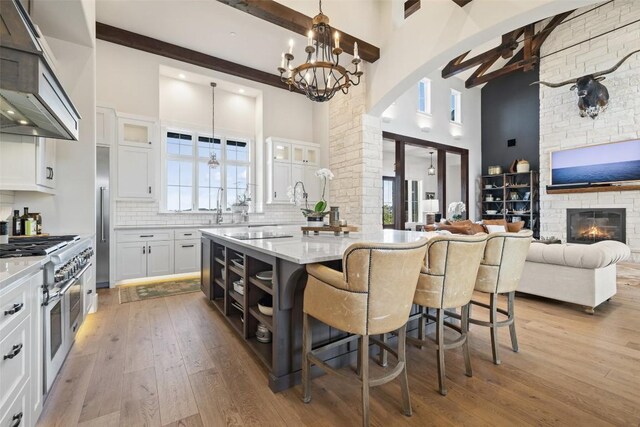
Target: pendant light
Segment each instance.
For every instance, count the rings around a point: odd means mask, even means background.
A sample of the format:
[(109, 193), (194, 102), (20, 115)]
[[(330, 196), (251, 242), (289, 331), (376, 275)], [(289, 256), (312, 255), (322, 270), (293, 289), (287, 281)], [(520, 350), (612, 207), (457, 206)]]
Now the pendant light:
[(433, 164), (433, 151), (430, 152), (431, 158), (431, 164), (429, 168), (428, 169), (428, 175), (430, 175), (432, 176), (436, 174), (436, 170)]
[(220, 164), (215, 153), (212, 149), (214, 147), (215, 139), (215, 91), (216, 83), (211, 82), (212, 92), (212, 135), (210, 149), (210, 157), (208, 161), (208, 166), (213, 169), (217, 168)]

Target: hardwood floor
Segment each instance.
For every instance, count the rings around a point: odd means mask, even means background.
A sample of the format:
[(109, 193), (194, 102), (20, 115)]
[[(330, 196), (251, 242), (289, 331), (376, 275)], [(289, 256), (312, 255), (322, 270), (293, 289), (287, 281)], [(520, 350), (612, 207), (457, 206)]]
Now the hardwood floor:
[[(302, 403), (300, 386), (275, 395), (267, 387), (266, 370), (213, 307), (209, 306), (201, 292), (119, 305), (116, 290), (100, 291), (100, 310), (85, 321), (48, 399), (38, 426), (237, 426), (250, 425), (273, 426), (336, 426), (360, 424), (360, 393), (356, 383), (328, 374), (313, 381), (311, 404)], [(618, 295), (589, 315), (576, 306), (532, 297), (518, 296), (516, 300), (516, 321), (521, 353), (512, 353), (509, 348), (508, 328), (501, 328), (500, 335), (502, 366), (492, 365), (488, 329), (472, 325), (470, 337), (474, 374), (471, 379), (465, 376), (461, 350), (448, 351), (446, 357), (448, 396), (438, 395), (435, 350), (408, 347), (408, 365), (413, 417), (402, 416), (399, 381), (395, 381), (371, 390), (371, 419), (373, 425), (640, 425), (640, 264), (619, 266)], [(486, 314), (474, 307), (474, 316)]]

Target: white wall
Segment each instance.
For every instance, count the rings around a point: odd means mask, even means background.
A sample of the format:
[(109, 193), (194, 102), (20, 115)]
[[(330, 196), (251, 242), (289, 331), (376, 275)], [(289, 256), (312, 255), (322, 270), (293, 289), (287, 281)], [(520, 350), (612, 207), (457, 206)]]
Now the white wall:
[[(305, 141), (313, 141), (321, 144), (321, 158), (327, 160), (327, 117), (317, 117), (314, 111), (328, 116), (326, 108), (319, 107), (301, 95), (166, 58), (102, 41), (97, 41), (97, 105), (112, 108), (119, 112), (144, 116), (169, 121), (185, 122), (210, 127), (211, 115), (211, 87), (176, 80), (160, 75), (160, 67), (165, 66), (208, 77), (215, 81), (231, 82), (258, 92), (256, 99), (216, 89), (216, 129), (235, 130), (255, 137), (257, 158), (261, 158), (264, 148), (264, 139), (273, 136)], [(212, 214), (189, 214), (160, 213), (159, 201), (147, 203), (118, 201), (116, 205), (115, 225), (206, 224), (213, 218)], [(284, 205), (264, 206), (264, 215), (254, 216), (253, 220), (302, 220), (298, 207)], [(264, 163), (256, 162), (256, 174), (265, 175)], [(264, 191), (263, 187), (256, 196), (256, 202), (260, 203)]]
[[(159, 98), (159, 118), (163, 123), (168, 122), (193, 125), (198, 128), (211, 129), (212, 111), (211, 100), (212, 96), (211, 87), (160, 75), (159, 80), (160, 89)], [(217, 87), (215, 93), (216, 129), (249, 136), (255, 140), (256, 128), (256, 98), (230, 92)]]
[[(417, 105), (418, 95), (417, 82), (399, 98), (383, 113), (383, 117), (388, 116), (391, 120), (382, 124), (383, 131), (395, 133), (437, 143), (469, 149), (469, 196), (470, 204), (468, 208), (469, 218), (474, 219), (480, 216), (476, 201), (479, 186), (477, 182), (481, 173), (481, 88), (465, 89), (463, 81), (456, 78), (442, 79), (438, 70), (426, 76), (431, 80), (431, 98), (432, 114), (428, 116), (417, 112)], [(451, 123), (450, 118), (450, 92), (451, 88), (460, 91), (462, 95), (462, 125)], [(459, 187), (460, 183), (447, 179), (447, 188)], [(459, 165), (458, 172), (448, 169), (447, 176), (459, 175)], [(424, 126), (430, 126), (430, 131), (424, 132), (420, 129)], [(449, 200), (449, 193), (447, 198), (449, 202), (456, 200)], [(458, 140), (454, 135), (460, 135)], [(451, 198), (456, 195), (451, 192)], [(436, 157), (434, 152), (434, 163)]]
[[(640, 191), (587, 193), (564, 195), (548, 195), (545, 189), (550, 180), (550, 152), (561, 149), (640, 138), (640, 100), (638, 89), (640, 82), (640, 53), (630, 58), (613, 73), (607, 76), (603, 83), (608, 88), (610, 99), (608, 108), (594, 120), (579, 116), (576, 94), (566, 86), (559, 88), (540, 87), (540, 172), (541, 204), (541, 235), (546, 236), (554, 235), (566, 240), (566, 208), (625, 208), (627, 219), (627, 241), (633, 252), (635, 261), (640, 262)], [(569, 24), (559, 26), (550, 36), (542, 47), (540, 69), (540, 80), (557, 82), (609, 68), (630, 52), (637, 49), (640, 36), (640, 24), (636, 23), (548, 57), (544, 55), (586, 39), (585, 27), (598, 34), (640, 19), (640, 1), (617, 0), (588, 13), (571, 20)], [(576, 10), (572, 16), (586, 12), (589, 8)]]

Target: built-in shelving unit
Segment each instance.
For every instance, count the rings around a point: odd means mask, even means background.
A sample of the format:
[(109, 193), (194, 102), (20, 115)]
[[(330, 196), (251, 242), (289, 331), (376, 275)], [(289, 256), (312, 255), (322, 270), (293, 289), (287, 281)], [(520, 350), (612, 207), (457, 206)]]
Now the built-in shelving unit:
[[(203, 270), (203, 287), (211, 286), (211, 293), (210, 300), (225, 318), (233, 329), (241, 336), (256, 355), (268, 369), (272, 370), (273, 354), (272, 343), (263, 343), (258, 341), (256, 337), (256, 330), (260, 322), (272, 333), (272, 342), (276, 339), (273, 317), (262, 314), (257, 307), (259, 300), (267, 295), (273, 295), (274, 283), (257, 279), (256, 274), (262, 271), (274, 270), (273, 264), (254, 258), (222, 245), (207, 240), (202, 243), (210, 246), (210, 250), (213, 255), (213, 262), (203, 260), (204, 265), (211, 267), (209, 273)], [(233, 281), (244, 280), (244, 295), (234, 290)], [(235, 264), (232, 260), (241, 261), (242, 268)], [(204, 283), (210, 277), (211, 284)]]
[[(534, 233), (534, 237), (539, 238), (539, 179), (536, 171), (521, 173), (508, 173), (482, 176), (482, 218), (488, 220), (502, 218), (509, 222), (525, 221), (525, 228), (531, 229)], [(495, 213), (488, 213), (488, 211), (495, 211)]]

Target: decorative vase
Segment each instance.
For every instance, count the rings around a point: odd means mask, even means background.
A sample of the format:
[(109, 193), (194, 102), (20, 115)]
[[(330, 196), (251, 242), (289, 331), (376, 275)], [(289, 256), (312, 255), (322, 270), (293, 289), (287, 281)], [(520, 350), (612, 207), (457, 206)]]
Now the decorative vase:
[(517, 166), (516, 164), (516, 169), (518, 173), (528, 173), (530, 170), (530, 163), (526, 160), (523, 159), (523, 160), (518, 161)]
[(308, 226), (313, 227), (322, 227), (324, 224), (324, 217), (318, 216), (307, 216), (307, 222)]

